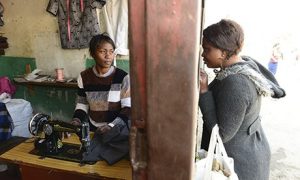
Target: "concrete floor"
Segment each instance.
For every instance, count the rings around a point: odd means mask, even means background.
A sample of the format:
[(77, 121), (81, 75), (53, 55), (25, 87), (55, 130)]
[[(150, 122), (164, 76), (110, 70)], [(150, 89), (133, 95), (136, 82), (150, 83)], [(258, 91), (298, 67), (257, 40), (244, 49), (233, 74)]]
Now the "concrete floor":
[(268, 98), (264, 98), (262, 106), (262, 124), (269, 141), (271, 148), (272, 155), (270, 180), (300, 180), (300, 144), (299, 140), (300, 134), (300, 107), (299, 109), (300, 97), (299, 91), (300, 85), (300, 62), (292, 61), (281, 61), (278, 65), (278, 70), (276, 77), (280, 84), (286, 91), (287, 94), (285, 98), (276, 100)]

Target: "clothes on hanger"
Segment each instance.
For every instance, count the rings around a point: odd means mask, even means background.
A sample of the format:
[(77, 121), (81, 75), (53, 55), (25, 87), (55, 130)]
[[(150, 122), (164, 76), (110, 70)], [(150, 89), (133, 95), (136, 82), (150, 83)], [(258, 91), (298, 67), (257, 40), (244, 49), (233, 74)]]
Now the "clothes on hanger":
[(97, 17), (96, 8), (102, 8), (106, 4), (106, 0), (50, 0), (48, 4), (47, 11), (53, 15), (58, 17), (59, 30), (60, 34), (61, 44), (62, 48), (67, 49), (75, 49), (88, 48), (90, 39), (95, 35), (100, 33), (100, 28)]

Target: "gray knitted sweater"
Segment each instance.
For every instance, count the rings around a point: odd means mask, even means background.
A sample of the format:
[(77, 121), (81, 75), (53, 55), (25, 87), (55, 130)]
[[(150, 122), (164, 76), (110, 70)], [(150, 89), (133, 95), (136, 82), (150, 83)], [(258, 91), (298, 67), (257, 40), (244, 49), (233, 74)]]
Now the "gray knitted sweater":
[(227, 152), (229, 156), (234, 158), (235, 164), (235, 171), (241, 180), (269, 180), (270, 152), (270, 148), (260, 123), (260, 119), (261, 97), (269, 93), (275, 98), (285, 97), (285, 92), (279, 86), (273, 75), (267, 71), (264, 67), (249, 57), (243, 57), (243, 61), (235, 64), (221, 71), (209, 86), (209, 91), (200, 95), (199, 105), (202, 113), (204, 121), (201, 148), (208, 149), (211, 130), (215, 124), (219, 124), (219, 132)]

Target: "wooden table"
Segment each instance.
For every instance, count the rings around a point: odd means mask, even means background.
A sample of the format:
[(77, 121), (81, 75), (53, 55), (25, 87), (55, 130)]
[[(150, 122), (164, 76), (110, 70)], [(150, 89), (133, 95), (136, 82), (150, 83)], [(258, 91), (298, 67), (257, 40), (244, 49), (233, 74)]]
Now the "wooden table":
[[(132, 174), (130, 163), (128, 160), (122, 160), (115, 164), (110, 167), (105, 161), (99, 161), (93, 165), (86, 165), (82, 166), (78, 163), (67, 161), (50, 158), (42, 158), (39, 156), (28, 153), (33, 150), (34, 146), (33, 143), (33, 139), (29, 139), (24, 142), (20, 144), (8, 151), (4, 153), (0, 156), (0, 159), (9, 162), (19, 165), (22, 177), (22, 180), (33, 180), (37, 179), (44, 180), (65, 180), (69, 179), (74, 180), (78, 180), (109, 179), (132, 179)], [(72, 135), (72, 136), (64, 140), (64, 142), (73, 143), (79, 143), (78, 137), (76, 135)]]

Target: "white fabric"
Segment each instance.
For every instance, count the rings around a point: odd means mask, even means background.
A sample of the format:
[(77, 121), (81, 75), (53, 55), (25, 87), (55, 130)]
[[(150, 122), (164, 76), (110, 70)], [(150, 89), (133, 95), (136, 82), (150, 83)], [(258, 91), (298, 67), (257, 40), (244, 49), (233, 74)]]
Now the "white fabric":
[(124, 107), (131, 107), (131, 98), (129, 97), (127, 98), (125, 98), (121, 99), (121, 105), (122, 109)]
[(123, 120), (119, 117), (117, 117), (113, 120), (114, 121), (108, 124), (110, 127), (114, 127), (116, 124), (120, 124)]
[(12, 119), (14, 126), (14, 128), (12, 132), (12, 136), (31, 137), (31, 135), (28, 128), (28, 124), (30, 120), (32, 117), (33, 110), (32, 109), (30, 102), (27, 101), (23, 99), (11, 99), (10, 101), (6, 103), (6, 107)]
[(77, 109), (75, 110), (80, 109), (86, 112), (87, 114), (88, 112), (89, 106), (85, 104), (79, 103), (77, 103), (75, 109)]
[(11, 99), (11, 98), (10, 94), (9, 94), (5, 92), (1, 94), (0, 95), (0, 102), (6, 103), (10, 101)]
[(109, 91), (108, 96), (108, 102), (119, 102), (120, 100), (120, 91)]
[(106, 31), (114, 41), (116, 45), (116, 49), (115, 52), (116, 54), (125, 55), (129, 55), (128, 42), (128, 1), (126, 0), (107, 0), (106, 5), (102, 8), (104, 11), (104, 21), (106, 29)]
[(95, 126), (96, 127), (101, 127), (108, 124), (107, 122), (101, 122), (99, 123), (95, 121), (91, 118), (89, 117), (91, 124)]
[(81, 75), (80, 73), (77, 79), (77, 84), (79, 88), (83, 88), (83, 84)]
[(115, 70), (115, 66), (111, 66), (109, 70), (104, 74), (99, 74), (97, 71), (95, 66), (93, 66), (93, 71), (97, 77), (107, 77), (111, 75), (114, 71)]

